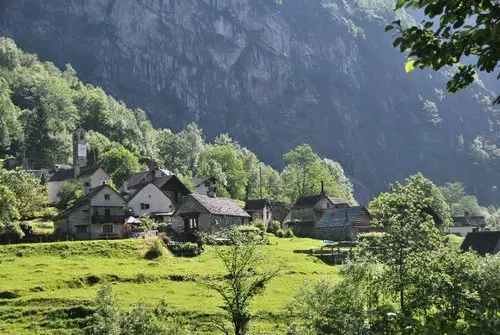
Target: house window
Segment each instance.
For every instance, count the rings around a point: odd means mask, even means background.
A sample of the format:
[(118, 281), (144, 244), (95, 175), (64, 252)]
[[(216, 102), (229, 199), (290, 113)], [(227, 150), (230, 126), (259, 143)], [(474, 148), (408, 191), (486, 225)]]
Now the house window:
[(150, 208), (150, 204), (146, 203), (141, 203), (140, 205), (142, 210), (145, 210)]
[(101, 180), (101, 185), (106, 185), (107, 184), (107, 180)]
[(104, 225), (103, 228), (103, 233), (113, 233), (113, 225), (111, 225), (107, 224), (109, 225)]
[(76, 227), (75, 225), (76, 233), (79, 234), (87, 233), (87, 226), (85, 225), (77, 225)]
[(112, 214), (110, 214), (110, 209), (105, 209), (105, 216), (108, 217)]
[(82, 213), (82, 218), (85, 219), (89, 219), (89, 210), (83, 210)]
[(105, 200), (110, 200), (110, 194), (105, 194), (104, 197)]

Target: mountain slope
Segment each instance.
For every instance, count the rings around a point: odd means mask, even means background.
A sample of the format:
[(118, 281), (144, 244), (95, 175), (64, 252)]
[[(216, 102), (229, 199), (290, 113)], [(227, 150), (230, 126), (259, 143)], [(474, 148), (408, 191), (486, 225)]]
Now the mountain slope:
[(500, 202), (500, 196), (495, 187), (497, 174), (498, 115), (489, 102), (493, 94), (478, 84), (466, 92), (448, 96), (443, 90), (447, 74), (421, 71), (408, 75), (403, 72), (404, 57), (391, 47), (391, 36), (383, 31), (384, 24), (393, 15), (388, 1), (332, 1), (289, 0), (278, 6), (274, 0), (85, 0), (53, 0), (41, 2), (34, 0), (7, 0), (0, 3), (0, 34), (13, 37), (21, 47), (60, 64), (71, 63), (83, 79), (102, 86), (112, 94), (133, 106), (146, 109), (155, 126), (179, 129), (192, 119), (198, 121), (210, 136), (226, 131), (271, 164), (279, 164), (281, 153), (303, 142), (311, 144), (316, 151), (339, 161), (357, 182), (358, 199), (364, 203), (370, 195), (385, 188), (388, 182), (420, 170), (437, 183), (462, 179), (471, 192), (475, 193), (485, 202)]

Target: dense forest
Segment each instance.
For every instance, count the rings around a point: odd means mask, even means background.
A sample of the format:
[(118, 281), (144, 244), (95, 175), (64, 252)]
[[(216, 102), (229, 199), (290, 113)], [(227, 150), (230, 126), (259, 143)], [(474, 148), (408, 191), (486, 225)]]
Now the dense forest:
[[(355, 186), (355, 195), (360, 202), (366, 203), (389, 185), (419, 171), (439, 184), (461, 180), (468, 192), (478, 196), (480, 202), (500, 204), (500, 187), (497, 183), (500, 164), (499, 110), (492, 103), (498, 91), (498, 81), (483, 77), (465, 91), (454, 94), (446, 93), (446, 83), (455, 71), (451, 66), (440, 71), (416, 70), (409, 74), (405, 73), (406, 56), (393, 46), (393, 32), (384, 32), (385, 26), (396, 18), (406, 27), (420, 21), (422, 14), (414, 11), (409, 15), (403, 10), (393, 11), (395, 0), (295, 0), (283, 1), (269, 0), (187, 1), (147, 0), (53, 1), (17, 0), (0, 4), (0, 35), (13, 38), (22, 49), (54, 63), (61, 69), (69, 62), (84, 82), (101, 87), (109, 94), (131, 107), (144, 109), (155, 128), (168, 128), (177, 134), (195, 120), (210, 142), (221, 133), (229, 133), (232, 138), (258, 155), (262, 161), (281, 171), (285, 166), (282, 154), (304, 143), (309, 144), (321, 157), (329, 157), (340, 163)], [(121, 129), (121, 118), (114, 118), (106, 131), (127, 132), (135, 140), (140, 128)], [(144, 142), (133, 140), (126, 148), (142, 145), (138, 152), (150, 150)], [(103, 101), (113, 110), (123, 109), (119, 104)], [(118, 140), (101, 129), (97, 131), (114, 141)], [(127, 123), (136, 123), (123, 116)]]
[(13, 157), (27, 159), (33, 168), (50, 168), (57, 164), (70, 164), (72, 155), (72, 132), (77, 126), (81, 126), (88, 131), (87, 142), (90, 163), (103, 165), (118, 186), (130, 174), (147, 168), (146, 162), (153, 160), (179, 176), (188, 184), (191, 177), (211, 175), (216, 177), (224, 186), (219, 188), (220, 194), (237, 199), (266, 197), (273, 200), (290, 202), (300, 194), (313, 194), (321, 191), (321, 181), (330, 195), (342, 197), (354, 203), (353, 187), (339, 163), (319, 156), (307, 145), (302, 145), (283, 155), (285, 169), (280, 172), (261, 162), (255, 154), (235, 141), (227, 134), (221, 134), (210, 143), (206, 142), (202, 129), (193, 122), (177, 134), (168, 129), (154, 129), (144, 112), (139, 109), (132, 109), (108, 95), (100, 88), (85, 84), (79, 80), (75, 71), (69, 64), (62, 71), (52, 63), (39, 61), (35, 55), (22, 52), (11, 39), (1, 38), (0, 44), (0, 155), (4, 158)]

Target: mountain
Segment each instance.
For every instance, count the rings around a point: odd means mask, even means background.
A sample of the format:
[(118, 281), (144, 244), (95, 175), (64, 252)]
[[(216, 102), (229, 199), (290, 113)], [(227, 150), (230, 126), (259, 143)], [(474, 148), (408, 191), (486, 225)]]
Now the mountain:
[[(495, 95), (481, 82), (458, 94), (448, 95), (445, 91), (445, 81), (452, 73), (451, 69), (437, 73), (417, 70), (408, 75), (404, 71), (405, 57), (392, 47), (392, 35), (384, 32), (384, 25), (394, 17), (392, 0), (343, 1), (285, 0), (280, 5), (274, 0), (49, 0), (3, 0), (0, 4), (0, 34), (14, 38), (21, 47), (61, 66), (70, 62), (83, 80), (99, 85), (131, 106), (144, 109), (156, 127), (167, 127), (177, 130), (194, 120), (201, 124), (208, 136), (226, 132), (257, 153), (267, 163), (278, 165), (282, 154), (298, 144), (309, 143), (319, 153), (340, 161), (355, 183), (358, 200), (363, 203), (372, 195), (386, 188), (388, 183), (420, 170), (437, 183), (461, 180), (483, 203), (500, 203), (500, 192), (497, 188), (500, 149), (499, 110), (490, 104)], [(410, 25), (413, 19), (404, 13), (395, 13)]]

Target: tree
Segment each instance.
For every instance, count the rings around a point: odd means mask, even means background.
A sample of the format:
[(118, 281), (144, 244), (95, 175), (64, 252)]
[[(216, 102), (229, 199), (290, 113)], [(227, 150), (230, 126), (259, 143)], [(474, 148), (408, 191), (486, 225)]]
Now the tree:
[(14, 223), (13, 221), (19, 218), (19, 213), (17, 209), (17, 200), (15, 194), (6, 186), (0, 183), (0, 230), (9, 235), (13, 235), (21, 239), (24, 235), (18, 224)]
[(82, 184), (69, 181), (65, 181), (61, 186), (58, 191), (57, 195), (58, 201), (57, 205), (59, 209), (64, 209), (72, 207), (74, 201), (80, 197), (84, 194), (84, 188)]
[[(388, 26), (386, 30), (396, 30), (397, 34), (393, 44), (403, 52), (408, 51), (409, 60), (406, 65), (407, 73), (415, 67), (424, 68), (428, 67), (434, 70), (438, 70), (446, 66), (453, 66), (461, 62), (470, 63), (470, 59), (465, 59), (471, 55), (475, 63), (467, 65), (458, 65), (457, 71), (447, 84), (448, 91), (455, 92), (466, 87), (475, 80), (477, 71), (485, 71), (489, 73), (495, 71), (500, 57), (500, 35), (499, 31), (500, 5), (497, 1), (469, 1), (427, 0), (423, 1), (411, 0), (397, 0), (396, 9), (403, 8), (410, 8), (418, 10), (423, 10), (428, 19), (423, 21), (418, 26), (404, 27), (398, 19)], [(500, 96), (493, 102), (500, 103)]]
[(20, 112), (18, 108), (14, 105), (10, 99), (11, 92), (6, 81), (2, 78), (0, 78), (0, 153), (9, 151), (14, 152), (22, 150), (22, 145), (24, 138), (23, 130), (19, 118)]
[(9, 188), (15, 196), (16, 200), (16, 207), (21, 217), (26, 218), (32, 217), (34, 213), (42, 208), (46, 205), (48, 200), (46, 188), (40, 182), (40, 180), (23, 170), (7, 170), (0, 168), (0, 185), (3, 185)]
[(317, 165), (320, 159), (318, 155), (314, 153), (311, 147), (306, 144), (304, 144), (297, 147), (283, 156), (284, 162), (286, 166), (286, 172), (294, 182), (295, 190), (293, 198), (303, 195), (307, 195), (311, 193), (311, 184), (315, 178), (316, 175), (313, 171), (314, 165)]
[(110, 285), (104, 285), (99, 288), (96, 297), (96, 310), (92, 318), (91, 325), (87, 331), (87, 335), (121, 335), (120, 322), (120, 314), (116, 306), (115, 300), (112, 294), (112, 290)]
[(374, 218), (374, 224), (389, 228), (381, 244), (386, 247), (381, 252), (381, 259), (386, 262), (389, 269), (387, 282), (391, 284), (394, 292), (398, 292), (400, 309), (405, 319), (409, 318), (411, 307), (415, 302), (408, 290), (414, 280), (415, 270), (424, 265), (425, 261), (424, 253), (438, 249), (441, 242), (438, 224), (440, 219), (444, 225), (448, 225), (451, 221), (449, 208), (438, 187), (419, 173), (406, 179), (404, 184), (396, 183), (392, 184), (389, 192), (383, 193), (373, 200), (369, 206)]
[(123, 147), (116, 147), (102, 154), (102, 159), (101, 163), (105, 170), (109, 173), (113, 180), (115, 184), (121, 184), (124, 180), (129, 178), (133, 174), (140, 171), (141, 167), (137, 156), (133, 154), (129, 151)]
[(475, 196), (466, 195), (464, 187), (460, 182), (456, 182), (452, 183), (448, 183), (444, 186), (439, 188), (450, 207), (452, 216), (462, 216), (466, 212), (472, 215), (483, 215), (487, 214), (487, 210), (479, 205)]
[(254, 242), (243, 243), (236, 240), (236, 244), (226, 247), (218, 247), (214, 248), (218, 258), (222, 261), (224, 268), (227, 272), (223, 279), (209, 279), (203, 280), (200, 284), (218, 293), (222, 298), (224, 304), (222, 308), (231, 322), (232, 329), (228, 329), (225, 325), (216, 325), (226, 334), (242, 335), (247, 334), (250, 321), (252, 317), (249, 309), (249, 305), (252, 299), (263, 291), (271, 279), (278, 275), (280, 267), (262, 272), (262, 267), (266, 260), (260, 250), (258, 245)]
[(213, 176), (226, 185), (227, 188), (231, 197), (235, 199), (244, 199), (245, 195), (245, 189), (248, 182), (248, 171), (246, 171), (243, 164), (243, 160), (239, 156), (237, 150), (230, 144), (219, 145), (215, 144), (208, 147), (200, 157), (199, 170), (199, 175)]

